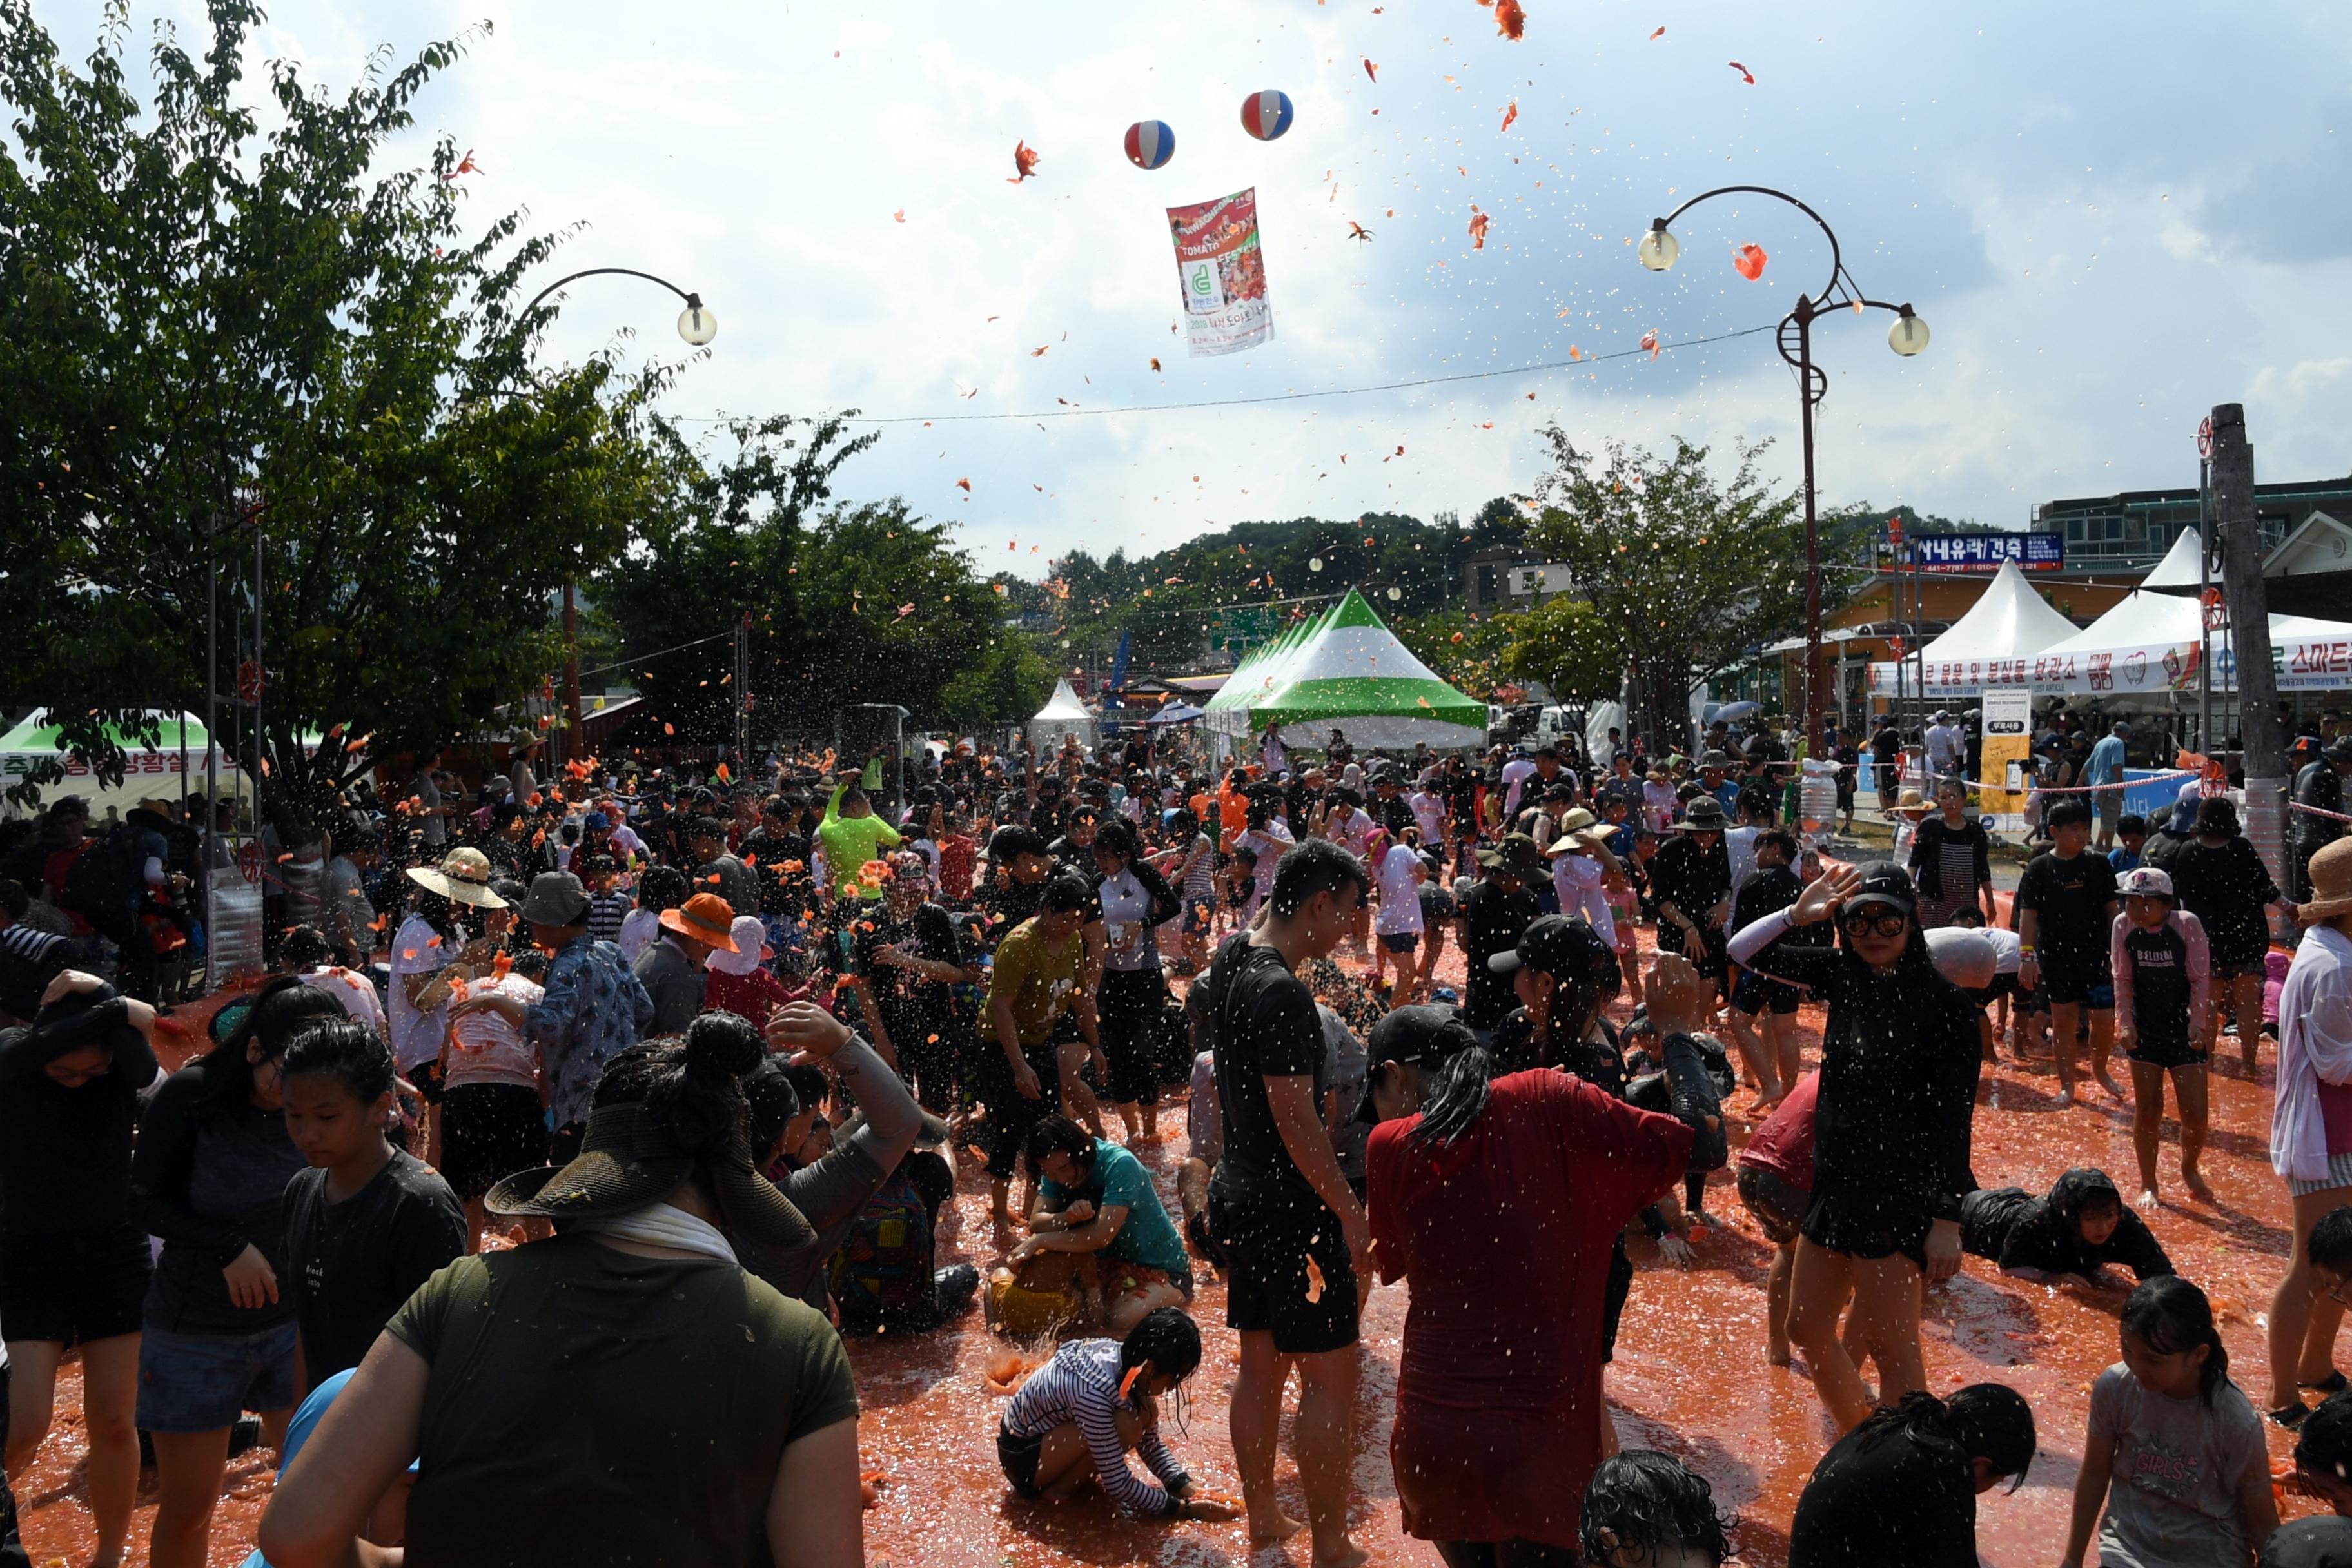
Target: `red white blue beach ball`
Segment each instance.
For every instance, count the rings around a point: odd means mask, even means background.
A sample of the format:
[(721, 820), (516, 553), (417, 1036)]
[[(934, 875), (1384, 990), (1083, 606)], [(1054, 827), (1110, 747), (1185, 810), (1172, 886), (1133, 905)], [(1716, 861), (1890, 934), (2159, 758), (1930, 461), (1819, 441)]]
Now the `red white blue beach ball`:
[(1125, 153), (1129, 160), (1139, 168), (1155, 170), (1166, 164), (1172, 156), (1175, 142), (1172, 131), (1165, 122), (1154, 120), (1136, 122), (1129, 127), (1125, 136)]
[(1276, 89), (1265, 89), (1251, 95), (1244, 100), (1241, 115), (1243, 124), (1250, 134), (1262, 141), (1271, 141), (1278, 138), (1289, 129), (1293, 117), (1293, 104), (1286, 93)]

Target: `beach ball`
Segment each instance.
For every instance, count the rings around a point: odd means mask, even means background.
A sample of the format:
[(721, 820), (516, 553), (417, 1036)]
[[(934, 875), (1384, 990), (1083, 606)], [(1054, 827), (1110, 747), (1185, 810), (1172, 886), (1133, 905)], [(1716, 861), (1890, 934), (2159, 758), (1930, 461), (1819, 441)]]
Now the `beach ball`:
[(1172, 156), (1175, 142), (1172, 131), (1165, 122), (1154, 120), (1139, 121), (1129, 126), (1125, 137), (1125, 153), (1129, 160), (1140, 169), (1152, 170), (1163, 167)]
[(1263, 141), (1271, 141), (1278, 138), (1289, 129), (1293, 117), (1293, 106), (1286, 94), (1277, 89), (1265, 89), (1250, 95), (1243, 102), (1241, 115), (1244, 129), (1253, 136)]

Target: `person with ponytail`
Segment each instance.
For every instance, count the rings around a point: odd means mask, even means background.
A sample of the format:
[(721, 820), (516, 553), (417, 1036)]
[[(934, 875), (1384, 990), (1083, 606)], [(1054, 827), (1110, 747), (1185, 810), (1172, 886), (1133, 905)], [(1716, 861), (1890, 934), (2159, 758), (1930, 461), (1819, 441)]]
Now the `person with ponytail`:
[[(1918, 1331), (1924, 1284), (1948, 1279), (1960, 1265), (1962, 1199), (1976, 1184), (1970, 1170), (1971, 1121), (1980, 1067), (1980, 1012), (1969, 995), (1940, 974), (1915, 913), (1916, 895), (1907, 872), (1889, 861), (1833, 871), (1811, 883), (1793, 906), (1743, 927), (1730, 942), (1730, 961), (1804, 987), (1827, 1004), (1816, 1111), (1815, 1178), (1792, 1268), (1788, 1334), (1806, 1358), (1821, 1397), (1842, 1430), (1852, 1430), (1870, 1414), (1873, 1401), (1854, 1361), (1841, 1342), (1839, 1320), (1851, 1298), (1859, 1336), (1879, 1365), (1882, 1399), (1893, 1400), (1927, 1385)], [(1786, 931), (1833, 919), (1842, 942), (1835, 949), (1778, 941)]]
[(1947, 1401), (1916, 1391), (1872, 1415), (1833, 1446), (1816, 1467), (1795, 1509), (1789, 1539), (1788, 1568), (1877, 1568), (1884, 1563), (1906, 1568), (1977, 1568), (1976, 1499), (2005, 1479), (2013, 1492), (2021, 1483), (2037, 1449), (2036, 1430), (2028, 1403), (2011, 1388), (1988, 1382), (1958, 1389)]
[(263, 1441), (276, 1448), (296, 1402), (297, 1325), (287, 1278), (285, 1194), (304, 1163), (283, 1117), (282, 1058), (294, 1037), (319, 1021), (349, 1017), (336, 997), (289, 974), (269, 981), (244, 1005), (225, 1006), (212, 1021), (217, 1045), (160, 1085), (142, 1117), (131, 1165), (131, 1220), (164, 1242), (144, 1302), (136, 1422), (152, 1438), (157, 1467), (157, 1510), (151, 1539), (151, 1561), (162, 1568), (199, 1568), (207, 1556), (209, 1526), (224, 1477), (233, 1427), (247, 1409), (261, 1415)]
[(2095, 1523), (2098, 1523), (2098, 1562), (2143, 1568), (2244, 1568), (2279, 1524), (2263, 1425), (2251, 1404), (2228, 1375), (2229, 1358), (2204, 1291), (2176, 1275), (2144, 1281), (2126, 1299), (2118, 1329), (2123, 1358), (2095, 1379), (2063, 1568), (2083, 1568)]
[[(1549, 1064), (1495, 1077), (1496, 1060), (1448, 1008), (1408, 1005), (1381, 1018), (1368, 1040), (1371, 1071), (1361, 1117), (1376, 1121), (1366, 1157), (1374, 1260), (1384, 1281), (1410, 1280), (1391, 1453), (1406, 1531), (1434, 1543), (1449, 1568), (1565, 1568), (1578, 1560), (1580, 1498), (1601, 1458), (1615, 1447), (1603, 1404), (1602, 1370), (1613, 1254), (1622, 1227), (1685, 1173), (1695, 1134), (1682, 1120), (1641, 1110), (1572, 1072)], [(1712, 988), (1685, 959), (1662, 956), (1649, 994), (1669, 1031), (1697, 1026)], [(1580, 1038), (1583, 1018), (1554, 1020)]]
[(1157, 1037), (1171, 997), (1158, 945), (1157, 930), (1180, 913), (1179, 899), (1146, 857), (1133, 826), (1115, 818), (1101, 825), (1091, 847), (1098, 899), (1106, 929), (1106, 953), (1097, 986), (1098, 1033), (1109, 1068), (1108, 1097), (1117, 1106), (1130, 1143), (1158, 1143), (1159, 1084), (1155, 1058)]
[(261, 1522), (259, 1547), (278, 1568), (388, 1562), (358, 1536), (370, 1510), (412, 1459), (421, 1462), (406, 1520), (405, 1561), (420, 1568), (467, 1561), (524, 1565), (657, 1562), (678, 1568), (739, 1568), (767, 1556), (781, 1568), (850, 1568), (863, 1560), (854, 1386), (840, 1340), (823, 1316), (743, 1270), (730, 1237), (789, 1249), (813, 1236), (805, 1218), (751, 1163), (742, 1080), (767, 1058), (760, 1031), (733, 1015), (713, 1014), (614, 1058), (597, 1083), (580, 1154), (568, 1164), (506, 1177), (487, 1196), (491, 1213), (551, 1219), (555, 1236), (510, 1251), (461, 1258), (436, 1275), (394, 1316), (278, 1489)]

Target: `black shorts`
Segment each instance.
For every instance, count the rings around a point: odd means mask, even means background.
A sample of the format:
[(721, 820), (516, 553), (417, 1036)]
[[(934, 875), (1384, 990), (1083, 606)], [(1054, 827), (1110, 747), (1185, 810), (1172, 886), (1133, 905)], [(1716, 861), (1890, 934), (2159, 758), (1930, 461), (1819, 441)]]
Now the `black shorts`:
[(2208, 1052), (2188, 1039), (2185, 1034), (2176, 1037), (2151, 1038), (2144, 1033), (2136, 1034), (2133, 1048), (2126, 1053), (2126, 1059), (2136, 1064), (2146, 1065), (2168, 1070), (2206, 1067), (2210, 1058)]
[(1810, 1205), (1811, 1193), (1796, 1187), (1779, 1172), (1762, 1165), (1743, 1163), (1737, 1172), (1736, 1187), (1739, 1198), (1776, 1247), (1792, 1246), (1801, 1232), (1804, 1216)]
[(478, 1198), (504, 1175), (545, 1165), (550, 1143), (544, 1111), (537, 1089), (509, 1082), (452, 1085), (443, 1090), (443, 1125), (440, 1173), (459, 1198)]
[(442, 1060), (437, 1057), (419, 1063), (404, 1076), (429, 1105), (442, 1104), (446, 1089), (446, 1071)]
[[(1065, 1032), (1057, 1029), (1055, 1037), (1044, 1045), (1024, 1046), (1024, 1058), (1037, 1078), (1041, 1093), (1034, 1100), (1021, 1095), (1001, 1046), (984, 1056), (980, 1091), (987, 1110), (984, 1138), (987, 1173), (994, 1180), (1009, 1180), (1013, 1176), (1031, 1129), (1045, 1115), (1061, 1109), (1058, 1054)], [(1068, 1032), (1068, 1041), (1078, 1038), (1074, 1029)]]
[(2210, 962), (2210, 980), (2217, 984), (2241, 978), (2267, 978), (2266, 952), (2258, 952), (2245, 958), (2212, 956)]
[(1612, 1363), (1623, 1310), (1629, 1297), (1634, 1271), (1622, 1230), (1613, 1240), (1612, 1252), (1604, 1280), (1603, 1363)]
[(1932, 1215), (1926, 1214), (1905, 1215), (1884, 1212), (1870, 1194), (1843, 1195), (1816, 1187), (1811, 1197), (1801, 1228), (1802, 1235), (1824, 1249), (1863, 1260), (1877, 1260), (1900, 1253), (1926, 1271), (1925, 1242), (1932, 1225)]
[(2093, 1010), (2112, 1010), (2114, 998), (2112, 981), (2104, 961), (2058, 957), (2040, 960), (2037, 991), (2052, 1005), (2082, 1005)]
[(1160, 971), (1157, 967), (1133, 971), (1106, 970), (1097, 995), (1097, 1022), (1103, 1051), (1111, 1071), (1108, 1096), (1113, 1102), (1157, 1104), (1160, 1088), (1157, 1055), (1158, 1033), (1169, 1002), (1168, 985)]
[(10, 1340), (52, 1342), (68, 1347), (140, 1331), (152, 1265), (148, 1239), (138, 1228), (127, 1227), (104, 1233), (0, 1239), (0, 1327)]
[[(1239, 1332), (1268, 1331), (1278, 1354), (1312, 1354), (1344, 1349), (1359, 1341), (1358, 1302), (1352, 1261), (1337, 1216), (1312, 1195), (1292, 1204), (1278, 1196), (1270, 1202), (1235, 1203), (1212, 1189), (1209, 1210), (1211, 1229), (1230, 1255), (1227, 1325)], [(1307, 1268), (1310, 1258), (1321, 1275), (1319, 1291)]]
[(1981, 987), (1969, 988), (1969, 993), (1980, 1007), (1990, 1006), (1992, 1003), (2004, 997), (2014, 996), (2021, 994), (2016, 973), (1997, 973), (1990, 984)]
[(996, 1442), (1001, 1467), (1008, 1482), (1017, 1495), (1024, 1499), (1034, 1500), (1043, 1495), (1035, 1481), (1041, 1460), (1044, 1434), (1025, 1438), (1012, 1436), (1001, 1420)]
[(1777, 1016), (1790, 1016), (1798, 1012), (1801, 993), (1796, 986), (1769, 978), (1751, 970), (1742, 970), (1735, 985), (1731, 1004), (1735, 1010), (1752, 1016), (1767, 1010)]

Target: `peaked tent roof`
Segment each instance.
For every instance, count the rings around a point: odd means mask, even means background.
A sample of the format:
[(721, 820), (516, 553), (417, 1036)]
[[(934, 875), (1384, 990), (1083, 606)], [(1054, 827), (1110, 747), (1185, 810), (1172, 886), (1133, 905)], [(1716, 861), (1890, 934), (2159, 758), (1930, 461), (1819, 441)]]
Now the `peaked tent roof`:
[[(61, 727), (50, 721), (48, 710), (37, 709), (0, 738), (0, 752), (54, 752), (61, 751)], [(155, 751), (175, 752), (180, 750), (183, 722), (188, 749), (199, 752), (207, 745), (205, 727), (198, 717), (173, 710), (150, 710), (150, 716), (160, 725), (160, 737)], [(116, 743), (135, 755), (149, 750), (145, 744), (117, 726), (108, 725), (107, 731)]]
[(2191, 528), (2179, 535), (2162, 560), (2138, 584), (2138, 591), (2194, 595), (2200, 588), (2200, 572), (2201, 535), (2199, 530)]
[(1247, 655), (1206, 707), (1208, 728), (1234, 736), (1245, 736), (1252, 730), (1248, 713), (1257, 701), (1283, 683), (1289, 662), (1331, 619), (1339, 607), (1336, 605), (1297, 623)]
[[(2033, 684), (2039, 691), (2122, 694), (2195, 688), (2198, 658), (2201, 657), (2202, 609), (2194, 596), (2139, 590), (2126, 595), (2088, 627), (2034, 656)], [(2273, 613), (2268, 621), (2279, 689), (2334, 688), (2348, 684), (2340, 669), (2342, 647), (2352, 640), (2352, 624)], [(2215, 689), (2234, 689), (2234, 666), (2231, 635), (2216, 630), (2210, 640)]]
[(1927, 645), (1919, 656), (1930, 665), (1951, 661), (1977, 661), (2026, 658), (2076, 634), (2076, 625), (2043, 600), (2013, 562), (2005, 561), (1977, 602), (1948, 630)]
[(1076, 733), (1084, 742), (1092, 743), (1096, 734), (1096, 717), (1086, 709), (1066, 678), (1057, 679), (1055, 689), (1045, 705), (1027, 722), (1027, 736), (1032, 744), (1042, 746), (1066, 733)]
[(1324, 742), (1331, 727), (1344, 728), (1358, 744), (1378, 748), (1414, 745), (1457, 746), (1482, 743), (1486, 734), (1487, 705), (1464, 695), (1439, 679), (1391, 633), (1361, 595), (1352, 590), (1285, 663), (1278, 683), (1249, 704), (1251, 731), (1276, 730), (1286, 744), (1313, 746)]

